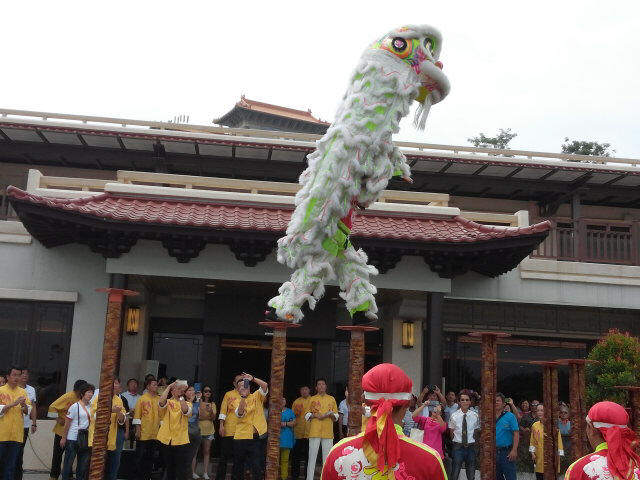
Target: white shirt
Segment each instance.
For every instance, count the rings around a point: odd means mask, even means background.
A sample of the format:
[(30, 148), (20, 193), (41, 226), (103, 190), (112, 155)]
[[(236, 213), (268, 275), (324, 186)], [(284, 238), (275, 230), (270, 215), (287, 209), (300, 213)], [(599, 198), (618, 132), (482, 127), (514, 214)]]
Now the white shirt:
[[(31, 385), (26, 385), (25, 389), (28, 397), (31, 403), (32, 407), (35, 406), (36, 398), (36, 393), (34, 387), (30, 386)], [(26, 429), (31, 428), (32, 422), (30, 415), (30, 411), (29, 414), (23, 415), (24, 427)]]
[(139, 394), (132, 394), (128, 391), (121, 393), (120, 396), (126, 398), (128, 405), (130, 411), (133, 411), (140, 396)]
[(342, 422), (344, 426), (348, 426), (348, 420), (349, 410), (346, 399), (343, 399), (340, 403), (338, 409), (340, 414), (344, 415), (343, 416), (343, 420)]
[[(464, 413), (459, 409), (452, 413), (447, 426), (453, 431), (453, 443), (462, 443), (462, 425), (464, 417)], [(480, 428), (479, 418), (477, 413), (470, 409), (466, 412), (467, 430), (467, 441), (470, 445), (475, 442), (474, 436), (473, 436), (476, 429)]]
[(75, 402), (69, 409), (66, 416), (71, 420), (67, 436), (67, 440), (77, 441), (78, 429), (89, 429), (89, 417), (90, 407), (85, 405), (84, 408), (79, 402)]

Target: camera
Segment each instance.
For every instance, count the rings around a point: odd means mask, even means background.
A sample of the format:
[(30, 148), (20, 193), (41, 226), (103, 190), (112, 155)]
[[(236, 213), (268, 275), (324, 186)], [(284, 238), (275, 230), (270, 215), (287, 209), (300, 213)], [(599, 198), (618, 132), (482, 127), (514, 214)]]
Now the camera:
[(250, 380), (248, 379), (244, 379), (243, 382), (243, 387), (247, 389), (251, 388), (250, 387)]

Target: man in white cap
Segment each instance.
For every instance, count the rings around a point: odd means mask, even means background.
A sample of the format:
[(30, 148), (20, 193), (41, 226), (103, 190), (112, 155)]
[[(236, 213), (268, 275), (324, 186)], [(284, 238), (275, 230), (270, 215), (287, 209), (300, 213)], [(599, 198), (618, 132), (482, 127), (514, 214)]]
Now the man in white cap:
[(337, 480), (341, 479), (358, 480), (382, 479), (389, 480), (446, 480), (446, 476), (442, 462), (437, 452), (426, 445), (413, 441), (403, 434), (401, 424), (411, 398), (412, 381), (400, 368), (392, 364), (380, 364), (373, 368), (363, 376), (362, 383), (366, 405), (371, 406), (371, 416), (368, 421), (364, 432), (354, 437), (346, 438), (334, 446), (328, 456), (322, 471), (322, 480)]
[(595, 451), (579, 459), (570, 466), (565, 475), (565, 480), (638, 480), (640, 476), (640, 457), (634, 450), (638, 443), (638, 436), (628, 427), (629, 416), (623, 407), (613, 402), (603, 401), (592, 406), (588, 414), (586, 432), (590, 444)]

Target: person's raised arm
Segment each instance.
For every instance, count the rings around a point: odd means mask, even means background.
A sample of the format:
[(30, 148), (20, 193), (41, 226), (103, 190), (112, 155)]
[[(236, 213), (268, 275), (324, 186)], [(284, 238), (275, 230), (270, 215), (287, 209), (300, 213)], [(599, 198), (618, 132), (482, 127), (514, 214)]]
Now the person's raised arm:
[(439, 388), (440, 387), (434, 386), (434, 392), (438, 398), (439, 402), (444, 405), (446, 405), (446, 399)]
[(160, 408), (164, 408), (166, 406), (167, 400), (169, 393), (176, 382), (173, 382), (164, 389), (158, 401), (158, 404)]
[(265, 394), (268, 393), (268, 383), (250, 374), (243, 372), (242, 374), (243, 376), (251, 381), (256, 383), (259, 387)]
[(415, 419), (420, 416), (422, 411), (426, 405), (426, 403), (420, 403), (420, 405), (416, 407), (413, 413), (412, 414), (412, 419), (416, 420)]

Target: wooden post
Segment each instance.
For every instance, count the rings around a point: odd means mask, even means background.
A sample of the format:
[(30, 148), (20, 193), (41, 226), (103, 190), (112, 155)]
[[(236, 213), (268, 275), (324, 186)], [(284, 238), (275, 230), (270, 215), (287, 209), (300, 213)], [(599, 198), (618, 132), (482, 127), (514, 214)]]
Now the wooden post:
[(286, 329), (298, 327), (301, 325), (288, 322), (260, 322), (259, 324), (273, 329), (271, 365), (271, 375), (269, 383), (269, 407), (268, 430), (268, 437), (266, 461), (266, 471), (265, 480), (278, 480), (280, 477), (280, 442), (281, 414), (282, 410), (280, 400), (283, 396), (284, 373), (286, 353)]
[(585, 365), (594, 361), (583, 359), (558, 359), (556, 363), (569, 366), (569, 395), (571, 426), (571, 448), (572, 462), (589, 453), (590, 449), (586, 448), (586, 396), (584, 378)]
[(101, 480), (104, 476), (108, 434), (110, 425), (114, 380), (122, 329), (122, 306), (125, 296), (138, 295), (138, 292), (113, 288), (96, 289), (98, 291), (108, 293), (108, 304), (104, 336), (98, 400), (95, 423), (89, 474), (89, 480)]
[(350, 331), (349, 369), (348, 384), (348, 398), (347, 400), (349, 409), (348, 422), (348, 436), (353, 436), (361, 433), (362, 423), (362, 378), (364, 374), (365, 346), (364, 332), (379, 330), (375, 327), (362, 325), (350, 325), (348, 326), (338, 326), (336, 329)]
[(482, 361), (480, 419), (482, 427), (480, 441), (480, 473), (482, 479), (496, 479), (496, 432), (495, 425), (496, 421), (495, 398), (497, 391), (497, 338), (502, 337), (507, 337), (511, 334), (499, 332), (484, 332), (471, 332), (469, 336), (480, 337), (482, 342)]
[(623, 390), (628, 392), (630, 401), (631, 416), (630, 420), (632, 429), (636, 434), (640, 435), (640, 386), (615, 386), (615, 388)]
[(531, 364), (541, 365), (543, 368), (543, 393), (544, 415), (543, 428), (544, 426), (544, 441), (543, 450), (544, 470), (543, 475), (544, 480), (556, 480), (559, 464), (557, 435), (558, 436), (557, 420), (558, 416), (558, 394), (557, 383), (558, 383), (557, 370), (558, 362), (532, 361)]

